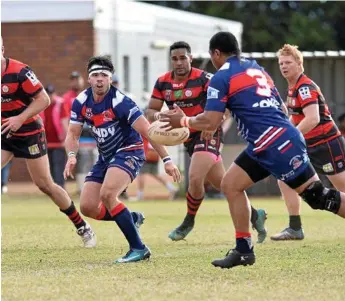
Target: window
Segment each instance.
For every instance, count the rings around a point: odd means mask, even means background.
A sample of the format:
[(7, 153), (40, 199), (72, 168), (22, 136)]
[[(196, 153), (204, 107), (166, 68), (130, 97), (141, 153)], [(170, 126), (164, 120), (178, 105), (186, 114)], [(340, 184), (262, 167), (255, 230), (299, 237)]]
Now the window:
[(129, 92), (130, 92), (130, 67), (129, 56), (124, 56), (123, 59), (124, 77), (124, 85), (123, 87), (124, 91)]
[(148, 92), (149, 90), (149, 60), (147, 56), (144, 56), (142, 60), (143, 76), (143, 90), (144, 92)]

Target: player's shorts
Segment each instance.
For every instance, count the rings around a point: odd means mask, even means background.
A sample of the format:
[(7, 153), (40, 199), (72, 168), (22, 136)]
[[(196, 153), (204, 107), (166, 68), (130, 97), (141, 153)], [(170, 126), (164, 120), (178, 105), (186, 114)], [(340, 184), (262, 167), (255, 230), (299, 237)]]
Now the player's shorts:
[(336, 138), (329, 141), (313, 147), (308, 148), (308, 155), (312, 164), (315, 169), (317, 173), (327, 175), (334, 175), (340, 173), (345, 170), (345, 140), (343, 136), (340, 136)]
[(6, 138), (6, 134), (1, 136), (1, 149), (13, 153), (14, 157), (20, 158), (31, 159), (36, 159), (41, 157), (47, 154), (47, 145), (46, 136), (44, 131), (33, 135), (25, 136), (11, 136), (10, 138)]
[(201, 132), (199, 132), (191, 133), (190, 138), (184, 144), (186, 150), (190, 157), (192, 157), (193, 153), (199, 152), (201, 151), (206, 152), (204, 151), (209, 152), (217, 156), (217, 158), (220, 154), (220, 149), (221, 145), (223, 142), (223, 134), (221, 128), (218, 128), (216, 132), (214, 134), (212, 139), (210, 140), (201, 140)]
[(157, 175), (158, 173), (158, 162), (148, 162), (146, 161), (140, 171), (140, 174), (148, 174)]
[(128, 173), (132, 181), (135, 179), (144, 163), (144, 150), (135, 150), (133, 151), (122, 151), (115, 154), (113, 158), (106, 162), (99, 158), (86, 177), (84, 182), (93, 181), (91, 182), (103, 183), (108, 168), (115, 167), (119, 168)]
[(282, 154), (282, 149), (278, 147), (272, 147), (263, 151), (258, 153), (254, 153), (247, 148), (239, 155), (235, 161), (235, 163), (243, 169), (247, 173), (254, 183), (255, 183), (271, 175), (284, 182), (292, 188), (296, 188), (303, 184), (315, 174), (315, 171), (310, 162), (307, 152), (304, 138), (300, 135), (295, 135), (297, 136), (289, 137), (290, 143), (284, 147), (284, 151)]

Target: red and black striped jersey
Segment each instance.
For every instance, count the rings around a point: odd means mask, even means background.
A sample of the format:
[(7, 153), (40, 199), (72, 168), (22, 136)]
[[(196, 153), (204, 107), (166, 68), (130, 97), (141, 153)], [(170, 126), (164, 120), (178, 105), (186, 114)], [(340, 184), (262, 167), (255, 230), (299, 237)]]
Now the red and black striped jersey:
[[(30, 104), (32, 102), (32, 98), (36, 96), (43, 88), (41, 82), (39, 81), (31, 68), (25, 64), (13, 59), (6, 58), (6, 67), (5, 71), (1, 76), (1, 120), (21, 114)], [(16, 132), (11, 135), (15, 136), (29, 136), (44, 131), (43, 123), (39, 115), (35, 115), (24, 122), (21, 128)]]
[(290, 88), (288, 91), (287, 103), (289, 112), (295, 125), (297, 125), (303, 120), (305, 116), (302, 110), (309, 105), (317, 104), (319, 108), (320, 121), (318, 125), (306, 134), (304, 136), (306, 140), (308, 147), (312, 147), (323, 143), (333, 139), (341, 135), (341, 134), (331, 116), (330, 111), (323, 95), (319, 87), (310, 79), (306, 75), (302, 74), (297, 81), (294, 87)]
[[(207, 94), (207, 90), (210, 79), (213, 75), (205, 71), (196, 68), (192, 68), (188, 77), (185, 81), (181, 82), (175, 81), (173, 71), (170, 71), (159, 77), (154, 87), (153, 92), (151, 97), (158, 99), (166, 103), (171, 110), (176, 103), (184, 112), (188, 116), (195, 116), (203, 112), (206, 104)], [(193, 129), (191, 132), (195, 132)]]

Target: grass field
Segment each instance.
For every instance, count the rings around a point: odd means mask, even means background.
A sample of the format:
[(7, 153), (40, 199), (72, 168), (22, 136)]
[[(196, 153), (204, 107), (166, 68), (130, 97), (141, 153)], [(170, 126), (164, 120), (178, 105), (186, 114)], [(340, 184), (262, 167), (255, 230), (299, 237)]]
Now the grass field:
[[(124, 238), (113, 222), (102, 222), (90, 221), (98, 236), (98, 245), (96, 249), (82, 249), (80, 240), (72, 226), (50, 201), (42, 197), (2, 198), (2, 301), (49, 300), (53, 301), (126, 300), (174, 301), (269, 300), (319, 301), (323, 300), (345, 301), (345, 221), (329, 213), (312, 211), (304, 204), (303, 209), (303, 219), (306, 236), (305, 240), (300, 242), (272, 242), (268, 240), (262, 245), (255, 245), (257, 261), (254, 266), (223, 270), (214, 268), (210, 263), (214, 258), (222, 257), (229, 248), (234, 246), (234, 232), (225, 201), (206, 201), (201, 207), (195, 228), (186, 241), (172, 243), (167, 237), (168, 232), (180, 223), (185, 213), (185, 203), (181, 201), (175, 202), (164, 201), (128, 203), (130, 209), (143, 211), (146, 216), (146, 221), (141, 230), (145, 242), (151, 248), (153, 255), (149, 261), (124, 265), (113, 265), (112, 261), (127, 252), (127, 246)], [(269, 214), (267, 224), (270, 234), (280, 231), (287, 223), (285, 207), (282, 201), (253, 200), (253, 205), (266, 208)]]

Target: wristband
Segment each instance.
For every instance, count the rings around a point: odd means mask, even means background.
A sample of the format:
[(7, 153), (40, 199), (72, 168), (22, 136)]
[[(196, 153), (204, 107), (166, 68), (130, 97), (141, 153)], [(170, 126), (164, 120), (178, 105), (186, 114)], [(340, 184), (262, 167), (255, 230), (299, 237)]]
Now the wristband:
[(72, 151), (71, 150), (68, 154), (68, 157), (76, 156), (76, 153)]
[(190, 123), (189, 125), (190, 119), (190, 117), (185, 116), (181, 118), (180, 123), (181, 126), (184, 127), (190, 128)]
[(162, 159), (163, 163), (166, 164), (172, 161), (171, 157), (169, 155), (163, 158)]
[(156, 112), (154, 115), (154, 120), (159, 120), (159, 118), (160, 112)]

